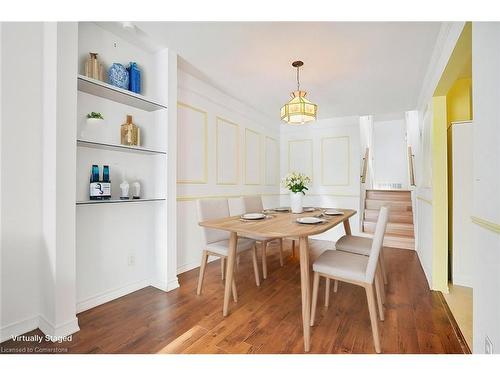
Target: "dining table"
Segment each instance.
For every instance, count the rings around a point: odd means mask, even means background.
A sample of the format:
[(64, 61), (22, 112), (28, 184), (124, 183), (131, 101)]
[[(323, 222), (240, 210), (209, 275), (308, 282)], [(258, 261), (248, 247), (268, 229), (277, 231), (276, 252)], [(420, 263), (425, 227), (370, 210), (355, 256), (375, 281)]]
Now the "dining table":
[[(223, 317), (228, 316), (230, 299), (236, 259), (236, 248), (238, 237), (279, 238), (298, 240), (300, 256), (300, 267), (303, 331), (304, 348), (305, 352), (310, 352), (310, 324), (311, 302), (311, 269), (310, 258), (309, 237), (323, 233), (343, 223), (345, 234), (351, 235), (349, 218), (355, 215), (356, 211), (351, 209), (331, 208), (314, 208), (313, 211), (296, 214), (289, 211), (267, 210), (264, 218), (260, 220), (246, 220), (239, 216), (234, 216), (204, 221), (199, 223), (200, 226), (230, 232), (228, 257), (226, 270), (223, 309)], [(296, 220), (304, 217), (313, 217), (322, 219), (318, 224), (303, 224)], [(339, 211), (334, 215), (327, 215), (328, 210), (334, 210)]]

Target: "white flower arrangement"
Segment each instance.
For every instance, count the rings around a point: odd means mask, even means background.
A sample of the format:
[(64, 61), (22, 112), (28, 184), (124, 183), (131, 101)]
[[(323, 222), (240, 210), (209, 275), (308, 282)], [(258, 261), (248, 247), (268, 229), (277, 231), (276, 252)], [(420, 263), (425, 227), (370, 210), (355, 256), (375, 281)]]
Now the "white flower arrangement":
[(304, 174), (296, 172), (291, 172), (283, 178), (282, 183), (283, 187), (287, 188), (289, 190), (294, 193), (301, 193), (305, 195), (305, 190), (308, 190), (308, 186), (311, 182), (311, 178)]

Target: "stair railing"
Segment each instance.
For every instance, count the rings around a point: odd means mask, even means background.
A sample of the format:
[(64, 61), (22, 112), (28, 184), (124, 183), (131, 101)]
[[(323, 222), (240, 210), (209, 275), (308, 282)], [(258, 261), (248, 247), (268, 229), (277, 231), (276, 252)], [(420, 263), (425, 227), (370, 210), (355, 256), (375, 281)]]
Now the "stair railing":
[(369, 152), (369, 148), (366, 148), (364, 157), (362, 160), (362, 164), (361, 179), (361, 183), (365, 183), (366, 181), (366, 177), (368, 165)]
[(408, 146), (408, 157), (409, 169), (410, 185), (412, 186), (416, 186), (415, 177), (415, 169), (414, 155), (412, 152), (411, 146)]

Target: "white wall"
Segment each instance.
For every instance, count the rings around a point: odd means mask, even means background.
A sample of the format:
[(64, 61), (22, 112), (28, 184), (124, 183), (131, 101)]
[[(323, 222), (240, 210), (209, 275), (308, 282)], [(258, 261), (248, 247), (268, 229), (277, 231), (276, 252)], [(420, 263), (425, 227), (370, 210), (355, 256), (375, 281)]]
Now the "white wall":
[[(297, 126), (281, 125), (281, 158), (280, 177), (284, 176), (291, 171), (303, 172), (312, 178), (312, 184), (305, 197), (304, 202), (306, 206), (349, 208), (359, 211), (360, 177), (360, 139), (359, 116), (336, 118), (321, 120), (309, 125)], [(344, 234), (343, 227), (336, 227), (318, 237), (334, 241)], [(352, 233), (359, 233), (360, 228), (358, 214), (350, 219)], [(289, 205), (289, 192), (281, 187), (281, 205)]]
[(279, 177), (279, 135), (278, 119), (274, 121), (262, 115), (257, 111), (226, 95), (210, 85), (181, 70), (178, 70), (178, 114), (177, 213), (177, 272), (181, 273), (199, 266), (202, 248), (201, 228), (197, 225), (196, 199), (215, 197), (235, 197), (243, 195), (262, 194), (265, 207), (277, 206), (279, 202), (279, 181), (272, 176)]
[[(416, 249), (430, 288), (432, 284), (433, 236), (433, 223), (431, 173), (432, 152), (431, 148), (430, 139), (432, 124), (432, 106), (429, 104), (424, 112), (419, 112), (418, 121), (419, 132), (417, 137), (412, 136), (411, 139), (413, 151), (415, 155), (416, 183), (415, 193), (416, 197), (415, 228)], [(415, 127), (413, 120), (411, 127)], [(412, 132), (413, 136), (415, 131)]]
[(40, 255), (42, 232), (42, 201), (41, 196), (42, 174), (42, 128), (41, 124), (42, 112), (41, 92), (42, 88), (42, 57), (43, 27), (42, 23), (1, 23), (1, 108), (2, 137), (0, 146), (2, 179), (1, 184), (1, 251), (0, 330), (0, 341), (38, 327), (39, 299), (40, 288), (38, 264)]
[(405, 119), (400, 119), (373, 121), (373, 155), (374, 177), (374, 188), (388, 188), (390, 184), (401, 184), (401, 189), (408, 189), (407, 145), (406, 140), (406, 128)]
[(500, 93), (498, 89), (500, 85), (500, 51), (498, 47), (500, 43), (500, 25), (496, 23), (473, 23), (472, 40), (474, 122), (473, 127), (474, 182), (473, 189), (473, 215), (476, 224), (473, 225), (473, 239), (475, 255), (473, 278), (474, 301), (473, 330), (474, 353), (485, 353), (485, 339), (487, 335), (493, 344), (493, 351), (500, 354), (500, 194), (500, 106)]

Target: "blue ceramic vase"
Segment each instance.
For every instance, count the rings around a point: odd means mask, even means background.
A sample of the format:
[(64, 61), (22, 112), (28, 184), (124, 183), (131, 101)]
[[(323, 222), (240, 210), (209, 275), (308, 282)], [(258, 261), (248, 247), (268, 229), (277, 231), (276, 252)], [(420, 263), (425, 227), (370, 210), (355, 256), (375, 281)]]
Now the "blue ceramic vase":
[(129, 73), (129, 90), (135, 93), (140, 94), (141, 88), (141, 74), (139, 69), (136, 63), (134, 62), (130, 62), (130, 65), (128, 69)]
[(113, 63), (108, 72), (109, 83), (114, 86), (124, 89), (129, 90), (129, 73), (123, 65), (119, 63)]

